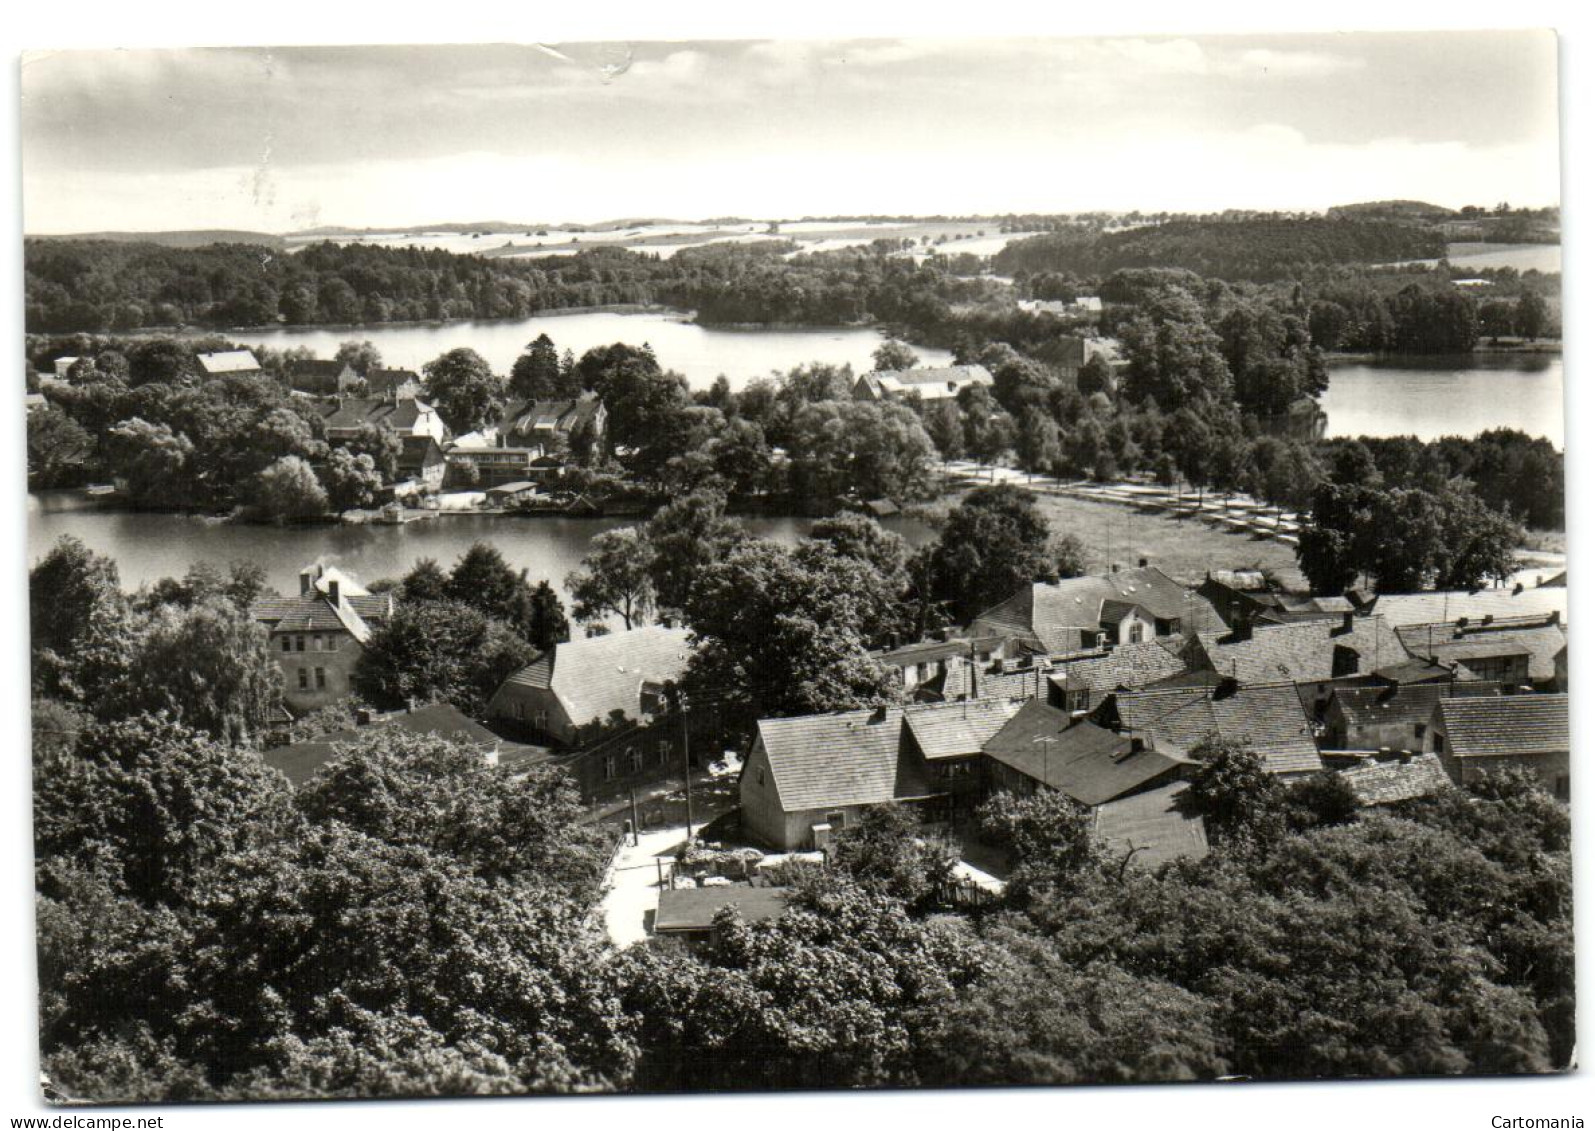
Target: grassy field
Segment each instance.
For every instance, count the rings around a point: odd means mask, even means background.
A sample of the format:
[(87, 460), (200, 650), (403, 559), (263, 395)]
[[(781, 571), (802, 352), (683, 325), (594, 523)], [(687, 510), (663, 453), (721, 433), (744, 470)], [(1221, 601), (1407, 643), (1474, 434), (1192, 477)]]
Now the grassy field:
[[(1284, 584), (1293, 589), (1306, 589), (1306, 582), (1297, 565), (1293, 547), (1216, 527), (1195, 519), (1178, 519), (1144, 512), (1116, 504), (1037, 493), (1038, 504), (1055, 532), (1074, 534), (1086, 547), (1088, 572), (1106, 572), (1113, 563), (1121, 568), (1134, 567), (1142, 557), (1175, 579), (1194, 584), (1200, 582), (1208, 569), (1263, 568), (1273, 570)], [(944, 510), (956, 503), (962, 492), (944, 498), (934, 509)]]

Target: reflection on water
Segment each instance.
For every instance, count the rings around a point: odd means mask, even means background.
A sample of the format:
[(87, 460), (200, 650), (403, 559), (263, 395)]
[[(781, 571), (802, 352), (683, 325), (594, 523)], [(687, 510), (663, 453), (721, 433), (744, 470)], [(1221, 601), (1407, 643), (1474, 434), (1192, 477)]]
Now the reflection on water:
[(1330, 366), (1330, 386), (1321, 403), (1327, 415), (1329, 437), (1414, 435), (1425, 441), (1448, 435), (1470, 436), (1501, 426), (1548, 439), (1560, 449), (1564, 443), (1562, 358), (1556, 355), (1486, 355), (1340, 362)]

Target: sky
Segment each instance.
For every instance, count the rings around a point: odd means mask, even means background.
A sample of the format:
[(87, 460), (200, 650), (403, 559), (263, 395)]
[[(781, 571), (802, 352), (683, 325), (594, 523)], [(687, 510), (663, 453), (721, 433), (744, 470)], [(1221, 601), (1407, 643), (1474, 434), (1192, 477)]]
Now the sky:
[(790, 219), (832, 215), (1323, 208), (1360, 200), (1408, 198), (1450, 206), (1559, 203), (1556, 42), (1552, 32), (1515, 31), (1110, 39), (934, 39), (30, 52), (22, 61), (23, 222), (27, 233), (225, 228), (283, 232), (325, 225), (382, 228), (446, 222), (590, 223), (626, 217)]

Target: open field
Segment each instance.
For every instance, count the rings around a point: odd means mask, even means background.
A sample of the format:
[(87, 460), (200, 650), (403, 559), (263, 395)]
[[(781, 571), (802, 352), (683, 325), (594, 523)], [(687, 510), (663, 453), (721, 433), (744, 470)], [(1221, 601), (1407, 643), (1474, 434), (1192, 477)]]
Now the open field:
[[(1132, 567), (1143, 557), (1177, 580), (1200, 583), (1208, 569), (1254, 567), (1272, 570), (1291, 589), (1307, 587), (1290, 546), (1278, 542), (1222, 529), (1196, 518), (1178, 518), (1145, 512), (1128, 506), (1036, 491), (1038, 504), (1055, 532), (1072, 534), (1086, 546), (1088, 572), (1105, 572), (1113, 565)], [(958, 489), (927, 509), (928, 514), (945, 513), (968, 489)], [(1021, 478), (1015, 484), (1025, 486)]]

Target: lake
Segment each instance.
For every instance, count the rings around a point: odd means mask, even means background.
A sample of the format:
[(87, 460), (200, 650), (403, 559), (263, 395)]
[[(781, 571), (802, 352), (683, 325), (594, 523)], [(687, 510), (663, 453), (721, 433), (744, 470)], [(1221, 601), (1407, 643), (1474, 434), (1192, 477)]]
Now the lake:
[(1492, 428), (1507, 427), (1548, 439), (1560, 449), (1564, 446), (1563, 365), (1560, 355), (1485, 354), (1334, 362), (1329, 366), (1330, 384), (1320, 403), (1328, 417), (1328, 437), (1414, 435), (1425, 441), (1448, 435), (1471, 436)]
[[(228, 337), (246, 345), (266, 345), (276, 349), (308, 348), (324, 359), (332, 357), (344, 340), (370, 340), (377, 346), (386, 366), (416, 370), (450, 349), (467, 346), (483, 356), (495, 372), (506, 375), (527, 343), (546, 332), (560, 350), (570, 349), (578, 357), (593, 347), (615, 343), (651, 344), (663, 367), (682, 373), (694, 388), (706, 388), (723, 373), (737, 390), (752, 379), (812, 362), (851, 365), (857, 374), (872, 369), (871, 354), (885, 339), (873, 328), (775, 329), (722, 329), (699, 326), (679, 312), (618, 313), (590, 312), (550, 314), (515, 320), (466, 321), (437, 324), (381, 324), (340, 329), (288, 328), (227, 332)], [(953, 361), (949, 351), (914, 346), (924, 365), (948, 365)]]
[[(298, 570), (322, 556), (367, 583), (407, 572), (419, 557), (433, 557), (448, 569), (475, 541), (491, 541), (515, 569), (526, 568), (532, 580), (548, 579), (570, 605), (563, 581), (586, 553), (590, 538), (605, 530), (636, 523), (638, 519), (457, 515), (396, 526), (329, 525), (286, 528), (218, 523), (191, 516), (119, 512), (100, 508), (74, 492), (43, 492), (28, 496), (29, 565), (43, 556), (60, 536), (71, 534), (117, 562), (123, 587), (130, 590), (165, 577), (181, 577), (192, 563), (203, 560), (221, 567), (238, 558), (261, 564), (271, 585), (285, 593), (296, 590)], [(751, 533), (787, 544), (795, 543), (810, 530), (811, 519), (751, 517), (741, 520)], [(917, 547), (934, 537), (929, 527), (912, 519), (892, 518), (883, 522)]]

